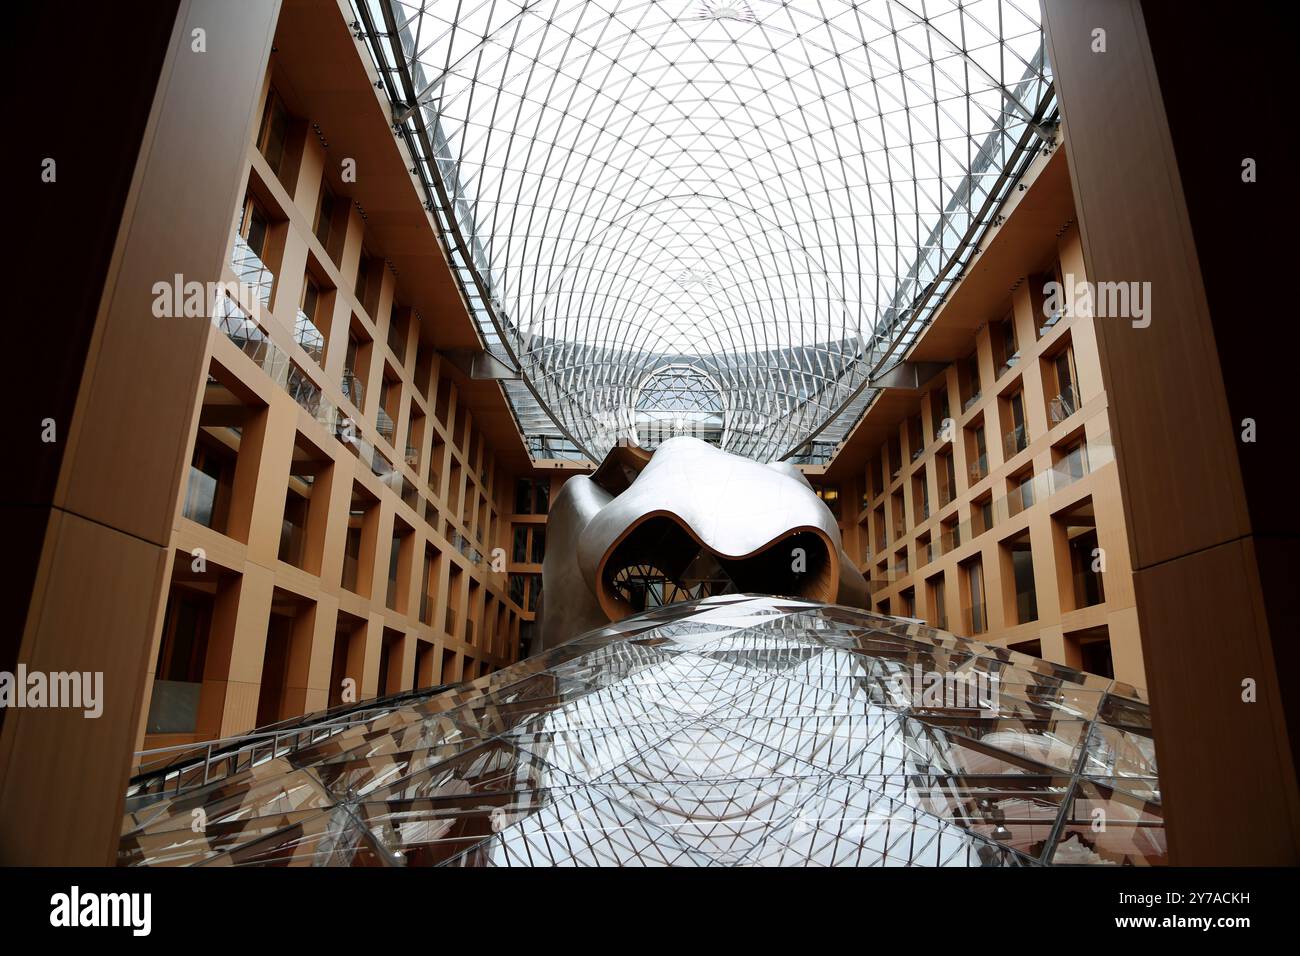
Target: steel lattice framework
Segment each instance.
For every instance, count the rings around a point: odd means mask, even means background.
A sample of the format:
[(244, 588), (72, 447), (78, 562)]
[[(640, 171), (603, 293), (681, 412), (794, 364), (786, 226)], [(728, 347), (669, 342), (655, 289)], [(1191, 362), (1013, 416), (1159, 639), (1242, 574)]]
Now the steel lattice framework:
[(598, 459), (627, 429), (640, 384), (662, 368), (692, 366), (723, 395), (727, 449), (762, 461), (790, 455), (814, 437), (841, 438), (867, 403), (871, 372), (900, 357), (960, 272), (1009, 185), (1056, 115), (1036, 5), (1030, 0), (503, 0), (355, 0), (359, 23), (393, 104), (394, 128), (407, 141), (487, 347), (521, 369), (526, 386), (509, 392), (526, 435), (547, 413), (581, 452)]
[[(357, 713), (328, 712), (265, 743), (260, 760), (244, 748), (213, 760), (201, 746), (132, 784), (117, 861), (124, 866), (1054, 866), (1163, 865), (1167, 846), (1150, 708), (1142, 692), (1126, 684), (917, 624), (837, 606), (751, 595), (726, 595), (660, 608), (588, 633), (474, 682), (397, 699), (378, 699)], [(208, 826), (192, 826), (200, 808)]]

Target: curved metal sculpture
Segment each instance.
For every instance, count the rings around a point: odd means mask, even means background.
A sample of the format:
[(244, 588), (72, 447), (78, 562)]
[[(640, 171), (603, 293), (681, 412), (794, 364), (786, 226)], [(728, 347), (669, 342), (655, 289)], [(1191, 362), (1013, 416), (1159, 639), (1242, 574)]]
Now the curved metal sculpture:
[(655, 606), (727, 593), (765, 593), (867, 607), (866, 582), (844, 551), (835, 518), (797, 468), (784, 463), (762, 464), (728, 453), (697, 439), (683, 436), (668, 439), (651, 455), (640, 449), (615, 447), (595, 474), (568, 479), (548, 518), (548, 545), (543, 566), (544, 604), (538, 615), (542, 648), (550, 648), (580, 633)]

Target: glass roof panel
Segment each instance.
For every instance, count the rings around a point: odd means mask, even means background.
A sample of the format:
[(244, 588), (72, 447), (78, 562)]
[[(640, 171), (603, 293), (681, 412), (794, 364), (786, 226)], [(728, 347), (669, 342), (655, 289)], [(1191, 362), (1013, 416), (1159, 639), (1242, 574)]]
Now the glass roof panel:
[(646, 383), (665, 370), (700, 387), (699, 413), (723, 412), (704, 437), (761, 461), (786, 456), (820, 434), (824, 442), (841, 439), (868, 403), (871, 372), (902, 357), (993, 214), (1010, 170), (1036, 147), (1035, 131), (1051, 121), (1051, 92), (1036, 4), (1030, 0), (513, 0), (357, 0), (358, 17), (395, 108), (395, 126), (423, 161), (421, 172), (488, 348), (520, 366), (526, 387), (506, 390), (525, 435), (565, 440), (594, 458), (637, 430), (637, 403)]

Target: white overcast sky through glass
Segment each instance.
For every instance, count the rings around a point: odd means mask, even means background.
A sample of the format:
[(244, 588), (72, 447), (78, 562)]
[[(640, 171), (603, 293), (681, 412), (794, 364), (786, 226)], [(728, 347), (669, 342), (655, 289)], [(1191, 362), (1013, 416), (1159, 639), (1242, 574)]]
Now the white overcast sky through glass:
[(455, 219), (481, 250), (480, 265), (513, 348), (540, 399), (591, 452), (604, 454), (591, 422), (602, 411), (631, 408), (642, 385), (660, 368), (694, 363), (725, 393), (731, 450), (761, 458), (774, 457), (827, 420), (864, 380), (863, 344), (948, 263), (1047, 90), (1036, 3), (813, 0), (429, 0), (422, 4), (393, 4), (427, 122), (441, 132), (461, 200)]

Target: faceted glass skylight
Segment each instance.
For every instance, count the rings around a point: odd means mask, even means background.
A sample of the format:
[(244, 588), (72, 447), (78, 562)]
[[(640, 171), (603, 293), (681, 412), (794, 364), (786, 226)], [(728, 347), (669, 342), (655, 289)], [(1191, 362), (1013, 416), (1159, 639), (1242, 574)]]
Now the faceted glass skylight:
[(869, 383), (871, 371), (898, 359), (956, 276), (1008, 184), (1005, 174), (1038, 143), (1052, 98), (1034, 0), (422, 0), (355, 0), (401, 131), (417, 154), (433, 207), (488, 345), (520, 365), (533, 398), (580, 449), (595, 459), (634, 430), (638, 390), (660, 370), (691, 364), (724, 418), (714, 437), (729, 450), (762, 460), (788, 455), (829, 424)]
[(1134, 687), (920, 625), (848, 608), (777, 598), (732, 595), (666, 607), (619, 622), (455, 689), (356, 712), (329, 715), (258, 737), (260, 749), (208, 753), (201, 747), (130, 791), (119, 859), (123, 865), (537, 866), (554, 865), (796, 865), (903, 866), (1148, 865), (1166, 862), (1165, 836), (1148, 705)]

